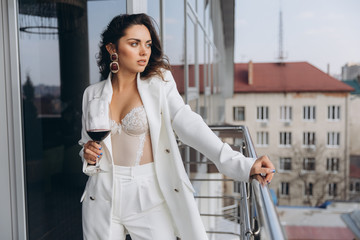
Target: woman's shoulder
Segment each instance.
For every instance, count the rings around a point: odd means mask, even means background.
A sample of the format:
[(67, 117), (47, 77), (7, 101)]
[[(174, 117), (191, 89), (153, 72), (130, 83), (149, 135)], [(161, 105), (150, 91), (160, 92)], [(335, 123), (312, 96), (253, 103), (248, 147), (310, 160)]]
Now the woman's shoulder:
[(104, 87), (105, 83), (106, 85), (106, 80), (102, 80), (104, 81), (97, 82), (90, 85), (85, 88), (83, 96), (89, 98), (93, 97), (95, 94), (95, 96), (99, 94), (100, 94), (100, 92)]
[(84, 90), (88, 92), (96, 91), (100, 89), (102, 89), (106, 82), (106, 80), (102, 80), (104, 81), (97, 82), (90, 85)]

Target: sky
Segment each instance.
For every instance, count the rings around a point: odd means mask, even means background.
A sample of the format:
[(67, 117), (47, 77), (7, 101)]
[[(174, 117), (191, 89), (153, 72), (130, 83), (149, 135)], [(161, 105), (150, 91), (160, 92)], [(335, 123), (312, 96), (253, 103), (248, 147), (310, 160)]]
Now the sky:
[(283, 45), (285, 61), (307, 61), (323, 71), (327, 71), (328, 63), (330, 67), (330, 74), (340, 74), (342, 66), (349, 62), (360, 63), (360, 0), (250, 0), (236, 0), (235, 17), (235, 62), (247, 62), (251, 60), (254, 62), (273, 62), (277, 60), (279, 49), (279, 12), (281, 4), (283, 23)]

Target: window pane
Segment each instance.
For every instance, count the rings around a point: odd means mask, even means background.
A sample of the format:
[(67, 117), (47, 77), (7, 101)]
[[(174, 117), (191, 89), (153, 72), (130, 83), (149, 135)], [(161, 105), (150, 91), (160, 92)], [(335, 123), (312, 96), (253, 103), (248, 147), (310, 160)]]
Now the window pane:
[(82, 96), (84, 89), (91, 83), (100, 81), (100, 76), (95, 57), (99, 49), (100, 34), (113, 17), (126, 11), (126, 1), (58, 1), (50, 0), (46, 1), (28, 0), (18, 2), (19, 10), (19, 38), (20, 70), (23, 99), (24, 146), (25, 150), (24, 159), (26, 186), (26, 200), (28, 235), (28, 239), (82, 239), (81, 212), (80, 198), (84, 189), (87, 176), (81, 172), (82, 163), (78, 154), (80, 150), (78, 143), (81, 129)]

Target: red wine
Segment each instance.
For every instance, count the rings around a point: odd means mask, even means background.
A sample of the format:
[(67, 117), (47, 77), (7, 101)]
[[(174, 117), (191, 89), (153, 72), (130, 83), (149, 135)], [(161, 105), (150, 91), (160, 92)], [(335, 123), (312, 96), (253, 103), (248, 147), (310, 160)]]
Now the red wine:
[(106, 138), (109, 135), (110, 131), (111, 130), (100, 129), (97, 129), (93, 130), (87, 131), (88, 135), (90, 136), (93, 141), (99, 142)]

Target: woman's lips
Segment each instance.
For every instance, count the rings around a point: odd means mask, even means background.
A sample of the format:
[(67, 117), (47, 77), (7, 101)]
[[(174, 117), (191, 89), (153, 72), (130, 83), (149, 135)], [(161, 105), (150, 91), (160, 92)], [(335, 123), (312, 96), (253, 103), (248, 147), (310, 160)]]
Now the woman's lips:
[(147, 61), (145, 60), (140, 60), (136, 62), (141, 66), (146, 66), (147, 65)]

